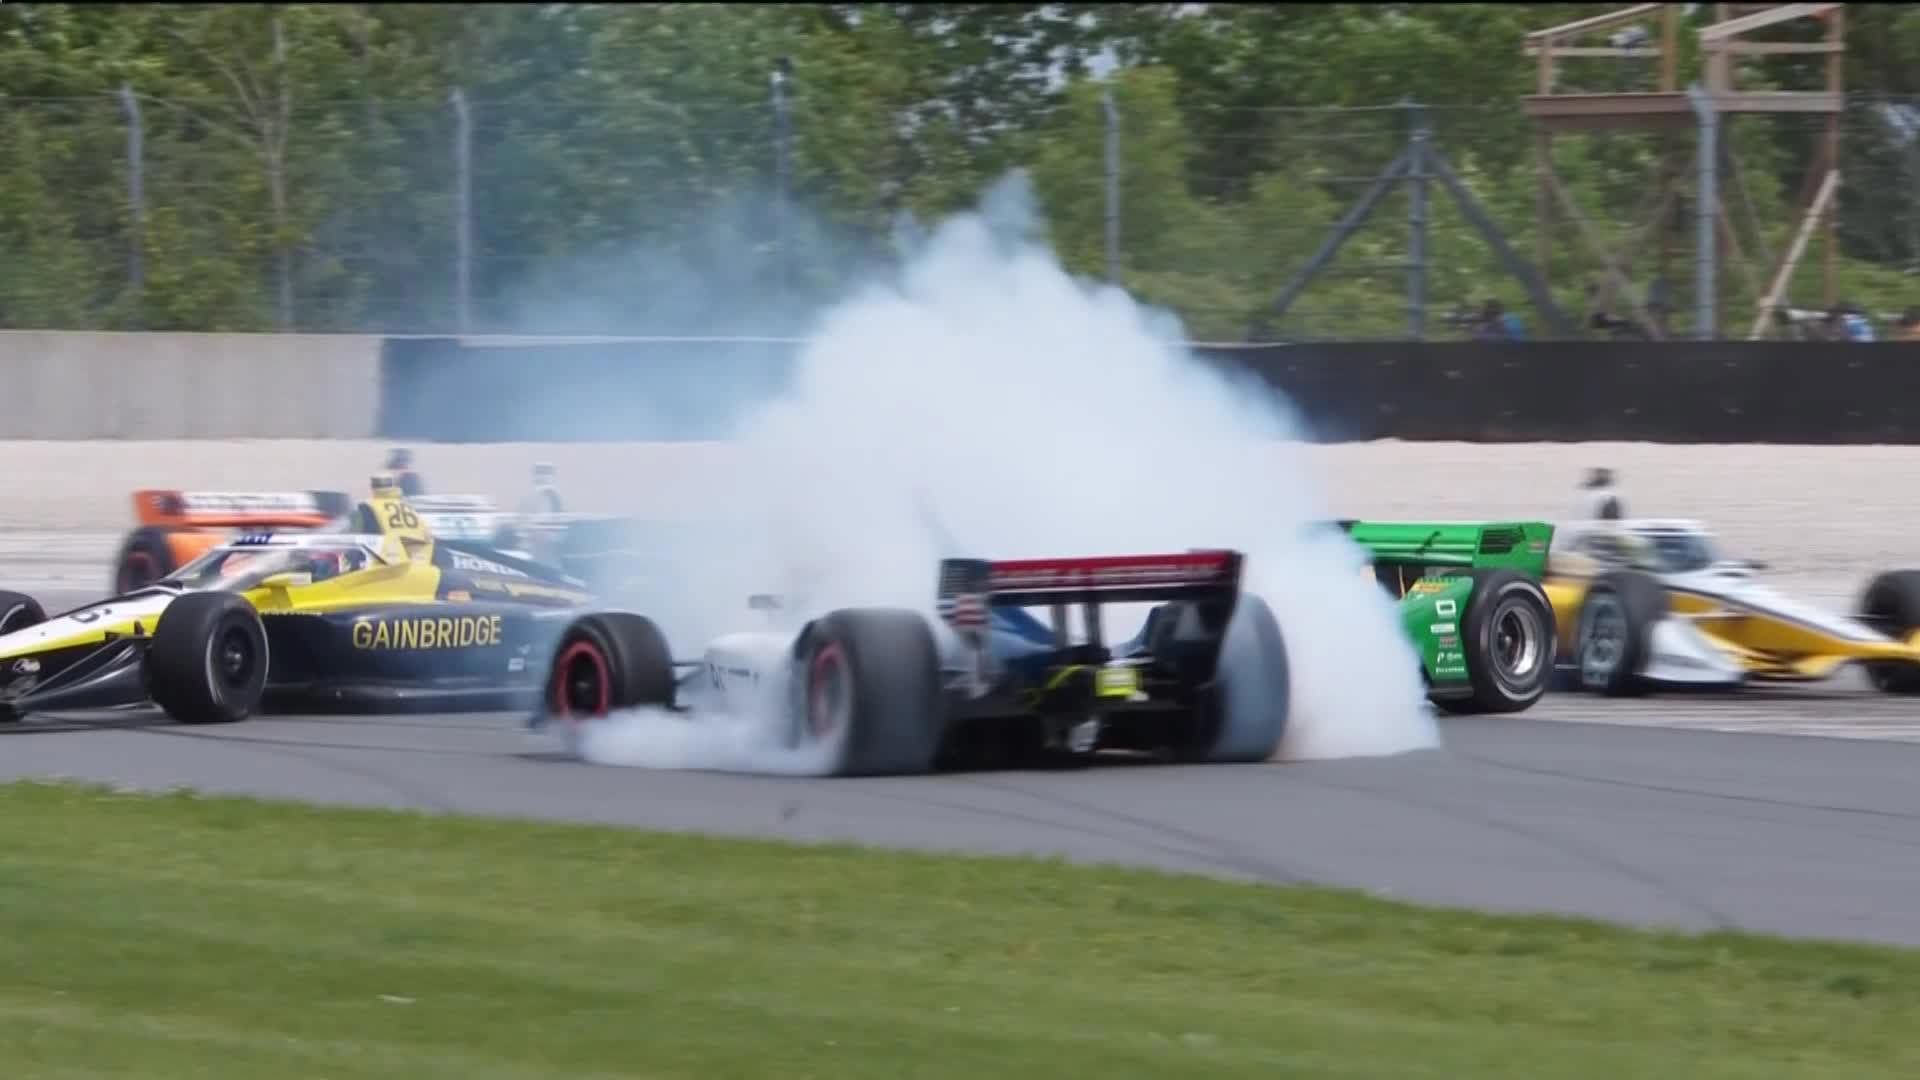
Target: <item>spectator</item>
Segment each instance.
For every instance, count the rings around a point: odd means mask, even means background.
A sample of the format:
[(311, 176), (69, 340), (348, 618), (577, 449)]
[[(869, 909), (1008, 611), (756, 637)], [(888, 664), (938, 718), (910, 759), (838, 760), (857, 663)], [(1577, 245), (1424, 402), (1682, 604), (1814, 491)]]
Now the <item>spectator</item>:
[(1474, 329), (1474, 339), (1481, 341), (1522, 341), (1526, 339), (1524, 324), (1517, 316), (1507, 313), (1498, 299), (1488, 299), (1483, 305), (1480, 317)]
[(425, 494), (424, 485), (418, 473), (414, 471), (411, 451), (403, 448), (393, 448), (388, 456), (385, 468), (393, 474), (403, 496), (410, 498)]
[(1920, 306), (1910, 306), (1898, 320), (1896, 324), (1899, 328), (1895, 340), (1906, 341), (1920, 341)]
[(532, 476), (533, 483), (531, 492), (520, 502), (520, 512), (525, 515), (556, 514), (563, 512), (563, 504), (557, 488), (554, 465), (544, 462), (534, 464)]
[(1843, 301), (1829, 309), (1825, 321), (1829, 340), (1856, 342), (1872, 342), (1876, 339), (1872, 323), (1855, 305)]
[(1581, 488), (1585, 491), (1583, 511), (1587, 518), (1593, 520), (1618, 520), (1624, 517), (1624, 503), (1614, 492), (1615, 475), (1611, 469), (1603, 467), (1590, 468)]

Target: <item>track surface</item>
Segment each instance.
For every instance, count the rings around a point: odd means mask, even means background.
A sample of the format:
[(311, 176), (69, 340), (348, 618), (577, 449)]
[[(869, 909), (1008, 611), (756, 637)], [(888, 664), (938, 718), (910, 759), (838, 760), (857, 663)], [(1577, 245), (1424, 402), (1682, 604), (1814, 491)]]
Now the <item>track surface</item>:
[[(850, 840), (913, 848), (1056, 855), (1273, 881), (1340, 884), (1403, 899), (1497, 910), (1554, 912), (1683, 929), (1740, 928), (1795, 935), (1920, 945), (1920, 757), (1920, 712), (1911, 703), (1841, 688), (1827, 692), (1615, 703), (1555, 694), (1523, 718), (1444, 720), (1445, 749), (1378, 759), (1203, 768), (1121, 765), (1067, 773), (999, 773), (873, 780), (796, 779), (595, 767), (565, 759), (549, 739), (525, 733), (514, 715), (461, 714), (403, 717), (274, 717), (226, 728), (181, 728), (144, 712), (47, 719), (0, 728), (0, 777), (77, 777), (150, 789), (184, 785), (216, 792), (814, 840)], [(47, 593), (48, 606), (85, 601), (86, 593)]]

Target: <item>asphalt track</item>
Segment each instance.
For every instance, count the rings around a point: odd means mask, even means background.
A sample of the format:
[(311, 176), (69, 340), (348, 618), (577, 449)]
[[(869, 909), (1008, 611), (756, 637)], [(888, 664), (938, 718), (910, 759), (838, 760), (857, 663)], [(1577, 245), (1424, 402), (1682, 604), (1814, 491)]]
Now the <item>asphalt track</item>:
[[(72, 777), (153, 790), (185, 785), (211, 792), (819, 841), (844, 840), (910, 848), (1060, 856), (1287, 883), (1309, 882), (1361, 888), (1386, 897), (1499, 911), (1552, 912), (1688, 930), (1746, 929), (1800, 936), (1920, 944), (1920, 709), (1847, 686), (1822, 692), (1617, 703), (1556, 694), (1520, 718), (1442, 720), (1445, 748), (1385, 758), (1225, 767), (1114, 765), (1073, 772), (1008, 772), (856, 781), (637, 770), (579, 764), (505, 713), (394, 717), (276, 716), (226, 728), (183, 728), (145, 711), (32, 720), (0, 728), (0, 778)], [(85, 601), (85, 594), (47, 594), (48, 606)]]

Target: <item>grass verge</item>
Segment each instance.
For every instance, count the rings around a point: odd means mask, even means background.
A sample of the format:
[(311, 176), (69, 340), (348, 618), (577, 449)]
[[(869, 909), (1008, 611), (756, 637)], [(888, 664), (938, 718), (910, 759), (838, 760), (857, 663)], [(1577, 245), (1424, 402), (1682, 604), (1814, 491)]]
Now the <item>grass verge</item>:
[(938, 857), (176, 795), (141, 796), (67, 784), (0, 785), (0, 1076), (42, 1080), (70, 1077), (326, 1078), (809, 1077), (1468, 1077), (1920, 1076), (1920, 952), (1721, 935), (1645, 935), (1572, 920), (1497, 917), (1400, 906), (1331, 890), (1279, 889), (1035, 861)]

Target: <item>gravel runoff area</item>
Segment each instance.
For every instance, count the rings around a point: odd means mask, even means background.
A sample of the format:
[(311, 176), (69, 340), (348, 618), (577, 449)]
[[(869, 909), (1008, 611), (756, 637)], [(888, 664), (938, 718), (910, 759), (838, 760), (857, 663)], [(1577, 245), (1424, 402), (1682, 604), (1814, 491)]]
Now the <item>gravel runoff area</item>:
[[(1837, 600), (1851, 593), (1869, 572), (1920, 561), (1901, 524), (1920, 516), (1920, 447), (1585, 444), (1480, 444), (1377, 442), (1310, 446), (1306, 451), (1333, 515), (1408, 518), (1566, 517), (1577, 511), (1576, 484), (1588, 466), (1614, 467), (1632, 513), (1703, 518), (1741, 555), (1767, 562), (1782, 585)], [(390, 444), (374, 441), (274, 441), (0, 442), (0, 530), (120, 533), (130, 522), (129, 492), (141, 486), (271, 490), (306, 487), (360, 490)], [(508, 502), (522, 494), (533, 461), (552, 461), (575, 508), (673, 517), (697, 514), (744, 464), (737, 449), (722, 443), (414, 444), (418, 466), (434, 491), (484, 493)], [(1280, 444), (1273, 452), (1276, 471), (1299, 448)]]

